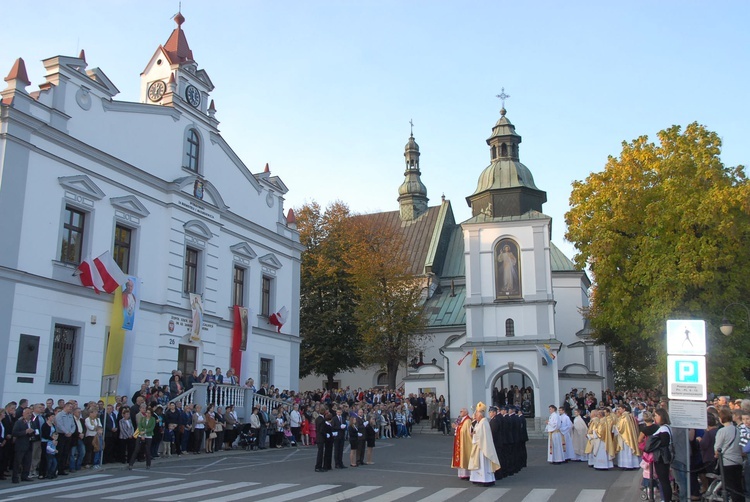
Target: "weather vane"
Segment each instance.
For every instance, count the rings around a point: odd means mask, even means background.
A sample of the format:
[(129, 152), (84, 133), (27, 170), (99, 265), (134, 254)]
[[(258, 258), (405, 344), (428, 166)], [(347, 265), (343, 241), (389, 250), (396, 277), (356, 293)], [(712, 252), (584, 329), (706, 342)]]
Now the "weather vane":
[(506, 99), (512, 97), (504, 92), (504, 88), (505, 87), (501, 88), (501, 94), (495, 96), (500, 99), (501, 99), (501, 105), (503, 109), (505, 108), (504, 105), (504, 103)]

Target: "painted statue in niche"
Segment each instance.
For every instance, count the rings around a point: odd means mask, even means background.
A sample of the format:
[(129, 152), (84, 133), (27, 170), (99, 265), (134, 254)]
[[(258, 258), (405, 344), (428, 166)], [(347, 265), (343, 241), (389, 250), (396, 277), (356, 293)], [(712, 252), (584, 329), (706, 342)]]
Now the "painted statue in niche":
[(496, 295), (498, 299), (509, 298), (521, 298), (520, 269), (519, 250), (516, 242), (510, 239), (503, 239), (495, 246), (496, 266)]

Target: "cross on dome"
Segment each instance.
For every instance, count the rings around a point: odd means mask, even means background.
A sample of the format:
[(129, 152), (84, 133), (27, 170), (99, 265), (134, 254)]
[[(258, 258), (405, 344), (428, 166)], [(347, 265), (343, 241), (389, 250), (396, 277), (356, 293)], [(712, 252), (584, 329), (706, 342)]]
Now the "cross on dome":
[(505, 93), (504, 88), (503, 86), (501, 89), (501, 94), (495, 96), (500, 99), (501, 99), (501, 115), (505, 117), (506, 111), (504, 105), (505, 100), (511, 97), (511, 96)]

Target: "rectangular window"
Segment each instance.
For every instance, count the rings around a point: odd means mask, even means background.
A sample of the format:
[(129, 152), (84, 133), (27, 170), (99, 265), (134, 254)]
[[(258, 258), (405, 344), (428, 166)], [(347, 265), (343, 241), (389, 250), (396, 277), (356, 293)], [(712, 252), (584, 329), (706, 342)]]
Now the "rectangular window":
[(234, 266), (233, 281), (233, 305), (244, 306), (245, 276), (246, 270), (242, 267)]
[(49, 383), (54, 384), (74, 384), (74, 360), (78, 328), (69, 326), (56, 324), (55, 326), (52, 347), (52, 359), (50, 373)]
[(133, 230), (129, 228), (116, 224), (114, 240), (114, 251), (113, 256), (114, 260), (125, 274), (130, 274), (130, 269), (129, 267), (130, 263), (132, 238)]
[(179, 345), (177, 368), (183, 374), (185, 379), (197, 368), (197, 348), (192, 346), (184, 345)]
[(268, 384), (270, 385), (272, 365), (272, 359), (262, 358), (260, 360), (260, 384)]
[(184, 286), (183, 292), (187, 293), (197, 293), (198, 285), (198, 276), (199, 258), (200, 252), (195, 249), (187, 247), (185, 252), (184, 271), (184, 276), (183, 280)]
[(81, 262), (84, 236), (85, 213), (70, 206), (66, 206), (64, 216), (62, 239), (60, 257), (60, 261), (67, 263), (78, 264)]
[(261, 304), (261, 315), (268, 317), (271, 313), (271, 301), (272, 279), (263, 275), (262, 281)]

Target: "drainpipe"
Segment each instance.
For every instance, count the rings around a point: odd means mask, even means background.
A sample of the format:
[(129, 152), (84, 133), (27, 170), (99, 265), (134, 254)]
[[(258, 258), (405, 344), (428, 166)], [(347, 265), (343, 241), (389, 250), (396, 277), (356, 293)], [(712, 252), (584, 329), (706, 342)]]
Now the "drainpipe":
[(442, 346), (439, 350), (441, 355), (444, 359), (446, 364), (445, 363), (445, 367), (447, 382), (447, 390), (446, 405), (450, 411), (451, 407), (450, 406), (450, 362), (444, 352)]

